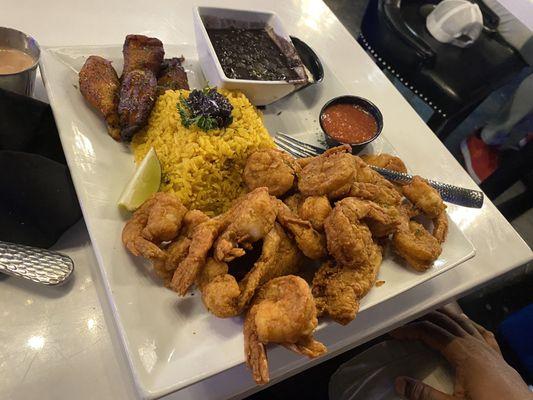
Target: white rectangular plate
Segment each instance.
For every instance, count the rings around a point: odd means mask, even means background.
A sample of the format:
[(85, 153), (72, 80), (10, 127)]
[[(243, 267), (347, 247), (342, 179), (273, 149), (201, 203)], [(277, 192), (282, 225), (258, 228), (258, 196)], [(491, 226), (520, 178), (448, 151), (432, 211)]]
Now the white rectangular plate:
[[(143, 261), (128, 254), (121, 244), (121, 231), (128, 216), (120, 212), (115, 202), (135, 169), (133, 159), (129, 146), (113, 141), (108, 135), (102, 118), (86, 104), (78, 89), (78, 72), (89, 55), (95, 54), (111, 60), (118, 71), (122, 68), (122, 46), (50, 48), (43, 52), (41, 69), (68, 163), (99, 264), (100, 271), (132, 371), (141, 395), (148, 398), (157, 397), (194, 383), (243, 362), (242, 318), (219, 319), (205, 311), (198, 293), (182, 298), (164, 288), (147, 270)], [(265, 124), (272, 134), (278, 131), (293, 133), (311, 143), (320, 143), (319, 127), (317, 119), (320, 108), (328, 99), (345, 93), (344, 87), (325, 65), (326, 75), (323, 83), (307, 88), (268, 107), (265, 111)], [(363, 300), (361, 309), (365, 309), (401, 293), (457, 265), (474, 255), (474, 248), (454, 223), (450, 223), (449, 234), (441, 255), (430, 270), (422, 274), (416, 273), (400, 264), (390, 255), (384, 259), (379, 278), (387, 283), (371, 291)], [(205, 83), (192, 45), (165, 45), (166, 57), (185, 55), (190, 87), (202, 87)], [(370, 151), (395, 151), (384, 138), (379, 138)]]

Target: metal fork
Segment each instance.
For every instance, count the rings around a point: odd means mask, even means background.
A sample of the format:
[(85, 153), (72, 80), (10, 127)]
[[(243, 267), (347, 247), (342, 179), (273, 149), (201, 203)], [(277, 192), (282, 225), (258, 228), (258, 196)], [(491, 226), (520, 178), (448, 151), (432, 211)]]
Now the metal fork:
[[(483, 192), (460, 187), (432, 180), (427, 180), (429, 184), (439, 192), (444, 201), (466, 207), (477, 208), (481, 208), (483, 204), (484, 196)], [(279, 131), (274, 140), (278, 147), (299, 158), (317, 156), (323, 153), (326, 149), (309, 144), (298, 140)], [(412, 182), (413, 175), (398, 172), (378, 167), (369, 166), (390, 181), (406, 184)]]

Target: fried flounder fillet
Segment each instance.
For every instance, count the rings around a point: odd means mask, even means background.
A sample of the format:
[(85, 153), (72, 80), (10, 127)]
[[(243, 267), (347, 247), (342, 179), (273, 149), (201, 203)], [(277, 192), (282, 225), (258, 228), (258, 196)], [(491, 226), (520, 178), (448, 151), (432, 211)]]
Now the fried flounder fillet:
[(302, 278), (292, 275), (288, 275), (271, 280), (261, 287), (254, 299), (245, 319), (244, 326), (244, 348), (247, 366), (252, 370), (252, 374), (256, 383), (263, 384), (268, 383), (269, 379), (267, 356), (265, 347), (266, 343), (279, 343), (291, 350), (309, 357), (316, 357), (324, 354), (327, 350), (323, 344), (315, 340), (312, 335), (318, 323), (315, 304), (309, 286)]
[(119, 89), (120, 83), (116, 72), (109, 61), (99, 56), (90, 56), (86, 61), (79, 73), (79, 83), (80, 91), (85, 99), (104, 116), (109, 134), (114, 140), (120, 140), (119, 117), (118, 113), (119, 93)]

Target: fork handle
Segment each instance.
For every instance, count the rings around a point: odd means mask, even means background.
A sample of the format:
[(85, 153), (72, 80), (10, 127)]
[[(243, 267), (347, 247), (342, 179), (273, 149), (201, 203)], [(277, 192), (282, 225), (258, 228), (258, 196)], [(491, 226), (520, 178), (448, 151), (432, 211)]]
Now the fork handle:
[[(431, 180), (427, 180), (429, 184), (438, 191), (444, 201), (456, 204), (461, 206), (473, 208), (481, 208), (483, 204), (484, 198), (483, 192), (460, 187), (449, 184)], [(372, 166), (370, 167), (378, 172), (383, 176), (389, 180), (401, 183), (410, 183), (413, 178), (413, 175), (398, 172), (378, 167)]]
[(10, 243), (0, 241), (0, 272), (10, 275), (25, 278), (37, 283), (48, 285), (57, 285), (63, 283), (71, 274), (74, 268), (74, 264), (71, 258), (65, 255), (52, 251), (33, 247)]

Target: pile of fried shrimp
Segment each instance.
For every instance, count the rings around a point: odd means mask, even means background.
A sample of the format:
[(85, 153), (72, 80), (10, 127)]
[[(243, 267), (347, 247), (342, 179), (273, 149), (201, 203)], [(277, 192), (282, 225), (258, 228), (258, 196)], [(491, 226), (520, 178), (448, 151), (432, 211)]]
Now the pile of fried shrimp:
[[(316, 157), (297, 159), (278, 149), (259, 150), (249, 155), (242, 178), (249, 191), (237, 199), (226, 213), (210, 218), (198, 210), (187, 210), (173, 194), (161, 192), (155, 194), (134, 213), (123, 229), (122, 238), (124, 244), (131, 253), (151, 260), (154, 270), (168, 288), (183, 296), (195, 285), (200, 290), (203, 303), (208, 311), (220, 318), (244, 315), (244, 346), (246, 361), (256, 382), (262, 384), (269, 382), (266, 343), (278, 343), (295, 352), (315, 358), (326, 352), (326, 347), (312, 337), (320, 317), (328, 317), (343, 325), (353, 320), (358, 312), (361, 300), (375, 284), (383, 256), (385, 246), (390, 245), (406, 266), (420, 272), (427, 270), (440, 255), (448, 226), (446, 207), (437, 191), (418, 175), (407, 185), (392, 184), (369, 166), (373, 165), (400, 172), (407, 172), (402, 160), (389, 154), (358, 156), (352, 155), (350, 146), (344, 145), (330, 149)], [(256, 249), (260, 255), (239, 274), (234, 271), (234, 264)]]

